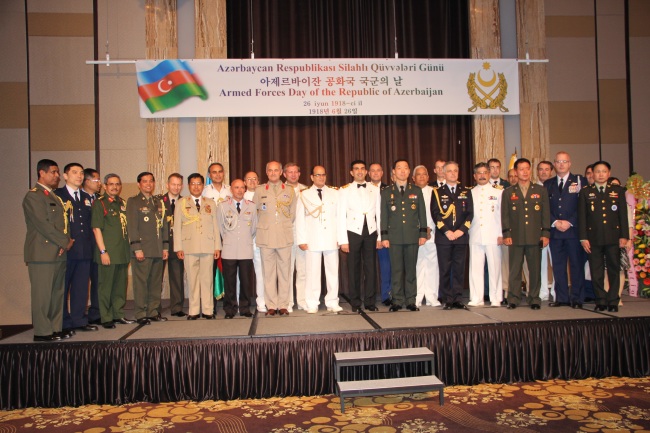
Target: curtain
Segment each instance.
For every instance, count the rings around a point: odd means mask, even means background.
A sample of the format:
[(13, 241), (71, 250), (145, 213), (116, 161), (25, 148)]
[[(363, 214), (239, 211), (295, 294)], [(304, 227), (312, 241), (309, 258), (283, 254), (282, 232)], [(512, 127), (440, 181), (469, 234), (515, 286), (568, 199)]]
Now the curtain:
[[(253, 40), (255, 58), (394, 58), (396, 46), (400, 58), (469, 58), (469, 35), (468, 2), (455, 0), (259, 0), (246, 1), (231, 0), (227, 2), (228, 38), (228, 58), (250, 58)], [(292, 160), (302, 167), (301, 183), (310, 184), (309, 175), (312, 165), (324, 165), (328, 173), (328, 185), (343, 185), (351, 180), (349, 165), (354, 159), (363, 159), (369, 164), (378, 161), (384, 168), (384, 181), (389, 183), (391, 163), (398, 158), (406, 158), (412, 167), (422, 164), (428, 167), (432, 176), (434, 162), (439, 159), (457, 161), (461, 167), (461, 180), (468, 184), (471, 178), (473, 139), (471, 116), (341, 116), (229, 118), (229, 135), (231, 179), (242, 176), (248, 170), (256, 170), (264, 182), (265, 163), (274, 159), (284, 163)]]

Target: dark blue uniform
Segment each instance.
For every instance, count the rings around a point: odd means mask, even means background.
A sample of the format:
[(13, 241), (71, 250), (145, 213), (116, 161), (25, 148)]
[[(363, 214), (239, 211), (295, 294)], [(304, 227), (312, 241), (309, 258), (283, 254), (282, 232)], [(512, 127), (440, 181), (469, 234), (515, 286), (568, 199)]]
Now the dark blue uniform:
[[(55, 194), (61, 198), (68, 213), (69, 236), (75, 241), (67, 255), (63, 310), (63, 329), (73, 329), (88, 325), (88, 318), (86, 312), (89, 290), (90, 267), (93, 256), (93, 235), (91, 225), (91, 197), (79, 188), (77, 201), (65, 186), (55, 190)], [(69, 295), (69, 308), (67, 301)]]
[[(473, 202), (470, 189), (456, 183), (454, 194), (446, 183), (442, 187), (434, 188), (431, 201), (431, 214), (436, 226), (435, 235), (440, 277), (439, 299), (447, 309), (454, 304), (458, 305), (462, 300), (462, 293), (464, 285), (466, 255), (469, 241), (468, 231), (473, 217)], [(446, 232), (460, 230), (465, 234), (454, 241), (447, 239)]]
[[(560, 181), (557, 176), (544, 181), (544, 186), (548, 192), (550, 208), (550, 217), (551, 225), (549, 246), (551, 251), (553, 274), (555, 282), (556, 304), (570, 304), (574, 306), (580, 306), (584, 301), (584, 264), (585, 258), (584, 251), (580, 244), (578, 225), (578, 201), (580, 190), (589, 184), (584, 177), (569, 173), (560, 192), (559, 185)], [(572, 225), (569, 229), (563, 232), (556, 228), (555, 223), (558, 219), (567, 221)], [(571, 282), (571, 292), (569, 295), (569, 288), (567, 270), (567, 265), (570, 266)]]

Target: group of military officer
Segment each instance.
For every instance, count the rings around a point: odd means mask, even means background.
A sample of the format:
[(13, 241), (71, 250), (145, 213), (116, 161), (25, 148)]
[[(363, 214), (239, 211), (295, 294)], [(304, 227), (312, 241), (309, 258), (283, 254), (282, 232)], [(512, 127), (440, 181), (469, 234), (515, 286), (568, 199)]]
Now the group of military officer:
[[(310, 188), (299, 183), (300, 166), (272, 161), (266, 165), (267, 183), (261, 185), (254, 171), (226, 186), (223, 165), (214, 162), (209, 168), (211, 183), (206, 186), (202, 175), (195, 173), (188, 177), (189, 196), (181, 197), (183, 177), (176, 172), (168, 177), (168, 192), (156, 197), (154, 174), (145, 171), (137, 177), (139, 193), (126, 201), (121, 198), (121, 178), (112, 172), (104, 177), (105, 194), (101, 196), (99, 174), (74, 162), (64, 168), (65, 187), (57, 189), (60, 173), (56, 162), (44, 159), (37, 164), (38, 182), (23, 201), (27, 230), (25, 257), (30, 273), (35, 341), (51, 341), (69, 338), (78, 330), (91, 331), (134, 322), (124, 317), (128, 264), (132, 265), (135, 320), (140, 324), (168, 320), (161, 314), (160, 297), (165, 263), (169, 262), (171, 314), (191, 320), (216, 318), (213, 293), (217, 259), (221, 258), (225, 285), (224, 304), (225, 317), (252, 316), (253, 273), (257, 274), (256, 304), (259, 311), (271, 316), (290, 314), (294, 306), (293, 273), (296, 269), (296, 307), (316, 314), (320, 305), (321, 259), (325, 264), (327, 287), (324, 306), (331, 312), (339, 312), (338, 250), (347, 253), (350, 303), (353, 311), (377, 311), (375, 264), (378, 256), (383, 280), (382, 301), (392, 312), (404, 308), (416, 312), (420, 305), (442, 305), (444, 310), (467, 309), (462, 300), (468, 244), (470, 253), (470, 306), (478, 306), (488, 299), (494, 306), (502, 304), (502, 288), (508, 288), (505, 303), (512, 310), (520, 304), (522, 267), (525, 258), (529, 271), (527, 302), (532, 309), (540, 309), (541, 251), (550, 243), (557, 299), (549, 305), (582, 308), (585, 253), (589, 260), (598, 310), (617, 311), (618, 291), (605, 291), (604, 276), (606, 268), (611, 287), (618, 287), (619, 250), (628, 240), (627, 208), (623, 188), (607, 183), (611, 168), (604, 160), (593, 164), (594, 184), (570, 172), (570, 156), (559, 151), (553, 164), (557, 174), (540, 185), (531, 182), (531, 162), (523, 158), (515, 162), (516, 184), (509, 186), (500, 176), (500, 162), (495, 159), (474, 166), (474, 189), (459, 184), (459, 165), (452, 161), (435, 161), (436, 180), (430, 182), (426, 167), (416, 166), (412, 179), (408, 161), (399, 158), (392, 166), (392, 185), (382, 184), (383, 170), (380, 164), (370, 164), (370, 183), (365, 161), (357, 160), (350, 164), (352, 182), (339, 189), (327, 186), (325, 167), (312, 167)], [(183, 272), (188, 272), (189, 314), (183, 312)], [(508, 275), (501, 279), (503, 245), (508, 249)], [(86, 313), (90, 280), (91, 309)], [(572, 271), (569, 290), (567, 267)], [(380, 259), (386, 250), (389, 260)]]

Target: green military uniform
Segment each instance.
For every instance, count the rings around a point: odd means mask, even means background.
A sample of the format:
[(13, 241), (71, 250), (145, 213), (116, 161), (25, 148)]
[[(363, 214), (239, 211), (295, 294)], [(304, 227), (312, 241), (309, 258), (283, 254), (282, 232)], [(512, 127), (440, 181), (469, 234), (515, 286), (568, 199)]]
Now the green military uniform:
[(400, 192), (400, 187), (395, 183), (381, 190), (380, 223), (381, 241), (388, 240), (390, 244), (389, 251), (391, 266), (391, 278), (393, 305), (399, 307), (403, 305), (414, 305), (417, 292), (416, 269), (417, 256), (419, 247), (419, 238), (427, 238), (427, 220), (425, 203), (421, 188), (409, 183), (404, 186), (404, 192)]
[[(25, 196), (22, 204), (26, 223), (26, 237), (24, 247), (24, 259), (28, 266), (31, 288), (32, 319), (35, 336), (48, 336), (62, 331), (64, 283), (66, 268), (66, 255), (65, 251), (70, 239), (67, 232), (68, 218), (61, 200), (55, 195), (53, 191), (38, 183)], [(58, 255), (61, 249), (65, 250), (62, 255)]]
[[(581, 241), (589, 240), (591, 252), (588, 256), (589, 264), (597, 307), (618, 307), (619, 302), (620, 268), (620, 254), (619, 245), (620, 239), (629, 239), (628, 220), (628, 211), (625, 196), (625, 189), (617, 185), (608, 184), (603, 186), (602, 191), (594, 184), (582, 189), (579, 194), (578, 215), (579, 237)], [(604, 287), (605, 271), (606, 270), (610, 289), (606, 292)]]
[(547, 189), (541, 185), (529, 183), (525, 196), (518, 183), (503, 191), (501, 208), (503, 239), (512, 238), (512, 244), (509, 248), (509, 281), (508, 304), (516, 306), (521, 302), (521, 285), (524, 256), (528, 264), (529, 274), (529, 280), (527, 303), (532, 306), (542, 304), (539, 295), (541, 284), (541, 257), (540, 237), (550, 238), (550, 207)]
[[(156, 196), (145, 197), (142, 192), (127, 200), (127, 223), (131, 252), (131, 263), (132, 267), (135, 319), (160, 316), (160, 306), (163, 272), (163, 251), (168, 251), (169, 247), (168, 239), (169, 227), (165, 212), (165, 207), (161, 199)], [(145, 258), (142, 262), (135, 257), (135, 251), (143, 251)]]
[(126, 202), (120, 197), (112, 198), (105, 194), (93, 202), (91, 226), (101, 230), (106, 250), (110, 258), (110, 266), (102, 266), (99, 249), (97, 245), (94, 254), (94, 259), (98, 265), (98, 295), (100, 308), (101, 322), (105, 323), (124, 318), (123, 308), (125, 304), (127, 283), (128, 265), (130, 256), (126, 222)]

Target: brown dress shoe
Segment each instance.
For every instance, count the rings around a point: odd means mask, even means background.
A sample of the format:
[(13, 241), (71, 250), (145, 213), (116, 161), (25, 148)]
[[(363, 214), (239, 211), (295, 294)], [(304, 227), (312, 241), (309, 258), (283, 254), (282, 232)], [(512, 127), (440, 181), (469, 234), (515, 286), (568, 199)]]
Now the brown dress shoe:
[(284, 309), (280, 309), (279, 312), (280, 315), (289, 315), (289, 311), (288, 310), (283, 308)]
[(276, 310), (274, 309), (269, 309), (266, 313), (265, 315), (270, 316), (274, 316), (276, 314)]

